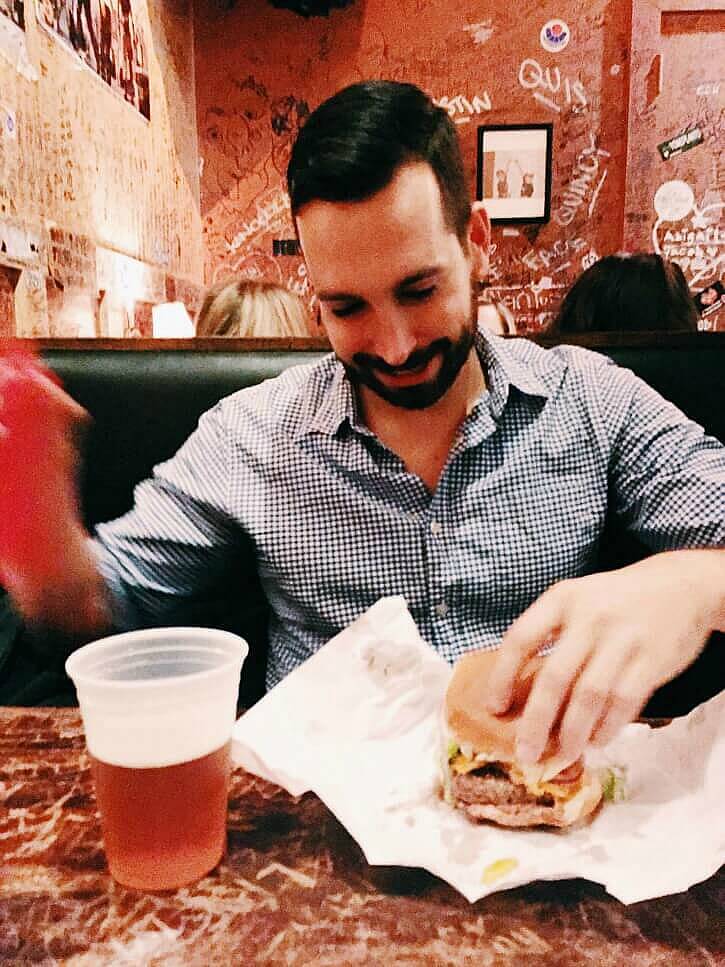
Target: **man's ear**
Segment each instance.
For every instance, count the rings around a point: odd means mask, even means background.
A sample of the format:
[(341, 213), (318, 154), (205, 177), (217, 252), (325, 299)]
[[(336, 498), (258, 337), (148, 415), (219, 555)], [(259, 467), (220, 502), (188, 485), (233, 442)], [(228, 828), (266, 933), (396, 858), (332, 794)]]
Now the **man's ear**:
[(475, 278), (480, 282), (485, 281), (489, 273), (490, 259), (491, 223), (483, 202), (478, 201), (473, 203), (469, 225), (469, 242), (471, 249)]

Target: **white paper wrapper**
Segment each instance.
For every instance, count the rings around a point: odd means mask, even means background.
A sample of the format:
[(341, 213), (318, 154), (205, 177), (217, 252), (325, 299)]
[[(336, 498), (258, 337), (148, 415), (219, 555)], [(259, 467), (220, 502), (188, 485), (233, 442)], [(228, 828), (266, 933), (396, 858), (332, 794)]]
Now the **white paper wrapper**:
[[(444, 879), (472, 902), (488, 894), (534, 881), (581, 877), (600, 883), (624, 904), (682, 891), (712, 875), (725, 861), (725, 693), (662, 729), (631, 724), (603, 751), (592, 750), (587, 762), (594, 767), (613, 765), (627, 770), (627, 800), (605, 805), (588, 826), (563, 832), (514, 830), (474, 825), (439, 798), (439, 712), (452, 669), (421, 638), (402, 598), (384, 598), (286, 678), (236, 723), (233, 738), (234, 762), (298, 795), (314, 790), (358, 842), (370, 864), (422, 867)], [(509, 860), (506, 874), (493, 880), (483, 873), (500, 860)]]

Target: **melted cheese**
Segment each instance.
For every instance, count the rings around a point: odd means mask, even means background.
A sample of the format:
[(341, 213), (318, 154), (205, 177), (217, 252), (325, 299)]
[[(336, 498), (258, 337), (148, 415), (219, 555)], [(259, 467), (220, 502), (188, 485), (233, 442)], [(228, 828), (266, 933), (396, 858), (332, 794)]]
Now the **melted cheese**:
[(479, 753), (475, 755), (466, 755), (464, 751), (459, 751), (450, 761), (450, 768), (457, 774), (465, 774), (481, 767), (488, 763), (497, 761), (495, 758), (484, 753)]

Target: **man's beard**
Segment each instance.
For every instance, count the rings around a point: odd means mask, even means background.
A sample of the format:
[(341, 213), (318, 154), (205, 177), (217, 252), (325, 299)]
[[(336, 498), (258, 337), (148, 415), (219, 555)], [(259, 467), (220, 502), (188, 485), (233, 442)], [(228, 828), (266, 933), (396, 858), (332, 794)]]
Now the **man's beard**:
[[(382, 358), (362, 353), (354, 354), (350, 363), (342, 361), (349, 379), (354, 386), (364, 385), (390, 404), (407, 409), (424, 409), (437, 403), (452, 386), (468, 358), (474, 343), (476, 330), (476, 301), (472, 298), (471, 316), (464, 326), (458, 339), (454, 341), (446, 337), (434, 341), (424, 348), (415, 350), (401, 366), (391, 367)], [(441, 363), (436, 374), (432, 379), (410, 386), (395, 388), (387, 385), (378, 379), (376, 373), (398, 374), (424, 367), (437, 356), (441, 356)]]

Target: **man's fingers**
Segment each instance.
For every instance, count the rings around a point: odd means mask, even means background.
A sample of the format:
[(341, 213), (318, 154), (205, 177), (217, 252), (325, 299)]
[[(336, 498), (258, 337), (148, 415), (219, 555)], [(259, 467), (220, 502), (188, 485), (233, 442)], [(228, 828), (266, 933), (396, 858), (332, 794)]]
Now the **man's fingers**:
[(6, 419), (6, 429), (11, 429), (13, 403), (20, 407), (27, 417), (29, 408), (36, 407), (45, 411), (45, 415), (52, 413), (71, 423), (86, 423), (89, 418), (86, 410), (64, 391), (59, 381), (52, 372), (26, 353), (12, 352), (0, 357), (0, 415), (4, 412)]
[(492, 714), (503, 714), (510, 706), (513, 698), (515, 684), (527, 660), (551, 641), (562, 625), (563, 597), (562, 585), (558, 585), (545, 593), (514, 622), (503, 637), (502, 643), (487, 690), (486, 705)]
[(56, 380), (49, 377), (52, 375), (42, 369), (35, 368), (31, 377), (38, 387), (42, 389), (48, 401), (70, 421), (84, 423), (89, 420), (89, 413), (69, 395)]
[(556, 650), (542, 665), (534, 681), (517, 729), (517, 755), (522, 762), (534, 763), (540, 758), (558, 721), (562, 707), (567, 701), (594, 647), (593, 639), (571, 638), (564, 636), (557, 644)]
[[(632, 655), (632, 648), (626, 645), (603, 652), (594, 650), (586, 666), (574, 686), (566, 710), (559, 727), (559, 747), (562, 756), (574, 760), (581, 755), (593, 734), (605, 719), (612, 702), (617, 683)], [(557, 659), (555, 653), (548, 661)]]
[(598, 746), (607, 745), (623, 727), (637, 718), (651, 691), (648, 682), (647, 667), (639, 660), (635, 660), (628, 665), (617, 682), (608, 706), (600, 722), (596, 727), (591, 737), (591, 742)]

